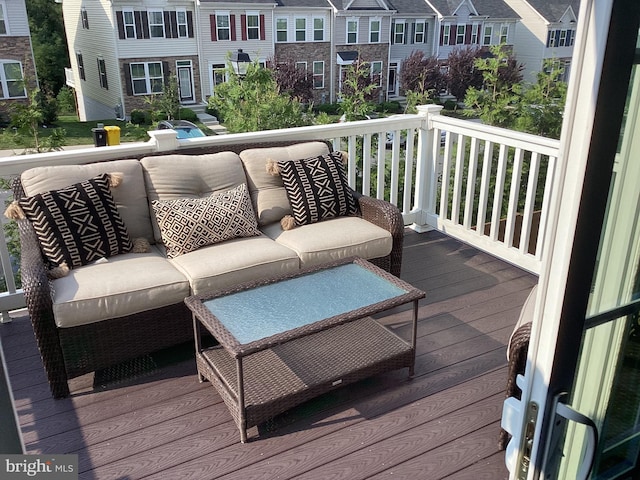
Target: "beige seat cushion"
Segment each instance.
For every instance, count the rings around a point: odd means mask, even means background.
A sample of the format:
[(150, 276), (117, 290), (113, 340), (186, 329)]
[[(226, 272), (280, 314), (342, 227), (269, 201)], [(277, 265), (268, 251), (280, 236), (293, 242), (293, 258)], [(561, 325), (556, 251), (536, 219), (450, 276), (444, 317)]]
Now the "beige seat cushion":
[(216, 290), (228, 288), (241, 283), (262, 279), (298, 271), (300, 263), (295, 252), (275, 242), (266, 236), (262, 235), (257, 237), (238, 238), (198, 249), (170, 260), (174, 266), (190, 279), (193, 294), (203, 294)]
[(111, 192), (119, 212), (127, 228), (130, 238), (145, 238), (152, 243), (154, 238), (152, 228), (142, 169), (139, 160), (116, 160), (107, 162), (79, 165), (65, 165), (37, 167), (28, 170), (22, 173), (21, 180), (26, 195), (31, 196), (36, 194), (58, 189), (84, 181), (103, 173), (110, 173), (119, 172), (123, 173), (123, 181), (117, 188), (113, 188)]
[(515, 333), (519, 328), (528, 323), (532, 322), (534, 313), (536, 300), (537, 296), (537, 289), (538, 285), (536, 284), (531, 290), (521, 309), (520, 313), (519, 318), (513, 330), (508, 343), (507, 344), (507, 360), (511, 359), (510, 358), (510, 348), (512, 339)]
[(239, 154), (246, 172), (249, 190), (258, 219), (258, 224), (262, 226), (279, 221), (286, 215), (291, 214), (291, 210), (285, 189), (280, 176), (275, 176), (267, 173), (266, 166), (268, 160), (281, 161), (304, 159), (329, 153), (329, 147), (323, 142), (306, 142), (284, 147), (278, 147), (247, 149)]
[(150, 253), (140, 254), (129, 253), (111, 257), (107, 260), (84, 266), (71, 270), (69, 275), (53, 281), (54, 297), (53, 308), (56, 324), (63, 328), (87, 324), (107, 319), (120, 317), (182, 302), (190, 293), (188, 280), (159, 251), (156, 247), (152, 246)]
[(298, 227), (284, 232), (279, 223), (267, 226), (262, 229), (266, 234), (280, 244), (285, 246), (296, 252), (300, 258), (302, 267), (306, 267), (353, 256), (369, 259), (383, 257), (391, 253), (392, 247), (392, 238), (389, 232), (359, 217), (341, 217)]
[[(247, 181), (239, 156), (232, 152), (223, 152), (215, 154), (195, 155), (167, 155), (146, 157), (141, 160), (149, 202), (156, 200), (172, 200), (182, 198), (200, 198), (208, 196), (215, 192), (227, 191)], [(156, 242), (161, 243), (162, 239), (154, 214), (152, 220)]]

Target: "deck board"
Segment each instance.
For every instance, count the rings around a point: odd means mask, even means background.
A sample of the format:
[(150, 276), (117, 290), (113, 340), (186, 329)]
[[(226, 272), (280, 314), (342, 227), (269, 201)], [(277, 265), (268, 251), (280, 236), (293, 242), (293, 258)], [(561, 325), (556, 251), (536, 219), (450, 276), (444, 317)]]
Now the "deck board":
[[(80, 478), (85, 479), (305, 479), (364, 479), (381, 478), (482, 480), (507, 478), (503, 453), (496, 448), (506, 380), (506, 344), (526, 298), (537, 277), (435, 231), (422, 234), (406, 231), (402, 278), (428, 293), (420, 304), (415, 378), (408, 380), (406, 369), (379, 375), (328, 393), (284, 413), (267, 425), (249, 429), (250, 442), (239, 444), (239, 432), (223, 402), (208, 383), (197, 382), (194, 361), (186, 347), (173, 363), (154, 365), (138, 375), (115, 384), (92, 389), (92, 375), (72, 381), (72, 398), (52, 400), (28, 319), (18, 314), (11, 324), (0, 325), (0, 333), (26, 449), (30, 453), (73, 453), (79, 456)], [(405, 305), (377, 317), (380, 321), (407, 339), (410, 334), (411, 310)]]

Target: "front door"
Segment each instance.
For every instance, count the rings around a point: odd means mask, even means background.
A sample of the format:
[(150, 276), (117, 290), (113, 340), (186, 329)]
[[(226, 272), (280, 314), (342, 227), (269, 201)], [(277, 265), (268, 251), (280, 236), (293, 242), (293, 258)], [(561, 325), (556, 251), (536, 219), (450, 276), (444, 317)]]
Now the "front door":
[(389, 96), (394, 96), (398, 94), (397, 87), (397, 70), (398, 68), (397, 63), (391, 63), (389, 67), (388, 74), (388, 86), (387, 91)]
[(521, 403), (514, 409), (514, 402), (508, 403), (505, 412), (519, 411), (521, 430), (517, 431), (507, 451), (510, 479), (578, 479), (607, 480), (640, 478), (638, 463), (640, 452), (640, 54), (639, 41), (640, 7), (635, 0), (585, 0), (581, 3), (574, 65), (565, 115), (561, 152), (566, 162), (559, 173), (564, 180), (557, 192), (559, 200), (551, 232), (544, 244), (549, 246), (540, 281)]
[(178, 86), (180, 103), (192, 103), (195, 101), (193, 84), (193, 74), (191, 61), (178, 61), (176, 65), (177, 69)]

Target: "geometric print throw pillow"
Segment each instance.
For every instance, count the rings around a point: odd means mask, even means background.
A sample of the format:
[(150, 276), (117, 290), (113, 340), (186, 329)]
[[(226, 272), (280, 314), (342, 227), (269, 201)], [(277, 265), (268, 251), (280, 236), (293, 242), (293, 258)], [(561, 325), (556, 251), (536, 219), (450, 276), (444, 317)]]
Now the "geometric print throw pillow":
[(353, 215), (357, 213), (357, 204), (352, 190), (348, 184), (340, 151), (301, 160), (287, 161), (278, 162), (279, 170), (292, 211), (295, 224), (299, 226), (341, 216)]
[(152, 205), (161, 234), (168, 258), (174, 258), (202, 247), (234, 238), (261, 235), (257, 223), (246, 184), (241, 184), (233, 189), (201, 198), (183, 198), (171, 200), (152, 200)]
[(39, 240), (42, 252), (50, 269), (66, 263), (69, 268), (79, 267), (99, 259), (130, 251), (132, 244), (126, 227), (120, 216), (110, 190), (110, 174), (103, 174), (93, 178), (70, 186), (23, 198), (18, 201), (27, 218), (32, 224)]

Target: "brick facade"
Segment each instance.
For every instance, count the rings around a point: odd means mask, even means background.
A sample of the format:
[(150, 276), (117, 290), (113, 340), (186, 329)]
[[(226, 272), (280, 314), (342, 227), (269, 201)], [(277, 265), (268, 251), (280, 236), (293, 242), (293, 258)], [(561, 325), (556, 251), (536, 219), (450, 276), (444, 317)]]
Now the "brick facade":
[(125, 64), (143, 62), (168, 62), (169, 72), (164, 72), (165, 77), (169, 75), (176, 76), (176, 61), (186, 61), (190, 60), (192, 65), (192, 70), (195, 102), (199, 102), (198, 94), (201, 90), (201, 82), (199, 65), (197, 56), (186, 56), (184, 57), (165, 57), (153, 59), (148, 57), (140, 58), (136, 58), (120, 59), (119, 66), (121, 81), (123, 87), (124, 111), (129, 116), (132, 110), (137, 109), (144, 110), (149, 109), (149, 105), (145, 102), (145, 98), (149, 95), (129, 95), (127, 84), (128, 80), (125, 71)]
[[(21, 62), (23, 70), (24, 79), (29, 81), (28, 90), (36, 89), (36, 73), (33, 59), (31, 55), (31, 46), (29, 37), (21, 36), (8, 36), (6, 37), (0, 37), (0, 59), (5, 60), (15, 60)], [(16, 103), (27, 104), (28, 98), (16, 99), (10, 99), (0, 98), (0, 119), (7, 120), (10, 110), (11, 105)]]
[(307, 62), (307, 70), (309, 74), (313, 74), (313, 62), (324, 61), (324, 87), (313, 91), (313, 100), (314, 104), (328, 103), (330, 100), (330, 90), (331, 54), (331, 44), (328, 42), (301, 42), (299, 43), (276, 43), (275, 48), (275, 56), (276, 62), (288, 63), (303, 62)]
[[(386, 98), (388, 71), (389, 45), (387, 44), (358, 44), (356, 45), (338, 45), (336, 48), (337, 52), (353, 51), (357, 51), (360, 59), (366, 62), (382, 61), (382, 73), (381, 85), (379, 93), (382, 93), (383, 99)], [(336, 68), (335, 76), (336, 94), (338, 95), (340, 68)]]

